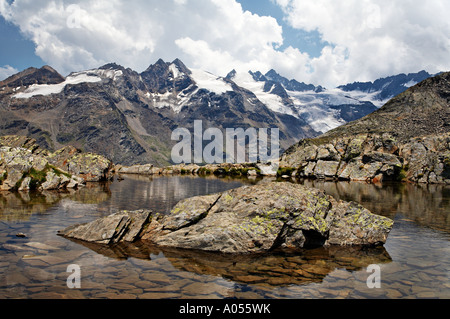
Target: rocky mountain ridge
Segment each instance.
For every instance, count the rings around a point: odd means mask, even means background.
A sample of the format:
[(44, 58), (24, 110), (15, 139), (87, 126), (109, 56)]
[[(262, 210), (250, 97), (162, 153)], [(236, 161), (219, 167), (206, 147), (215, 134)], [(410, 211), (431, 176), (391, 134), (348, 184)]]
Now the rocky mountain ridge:
[[(181, 127), (192, 130), (195, 120), (202, 120), (205, 129), (212, 127), (224, 130), (228, 128), (278, 128), (280, 132), (281, 146), (287, 148), (300, 138), (318, 135), (304, 120), (287, 115), (273, 112), (257, 99), (253, 93), (238, 86), (230, 81), (200, 70), (190, 70), (179, 60), (169, 63), (160, 60), (140, 74), (115, 64), (108, 64), (97, 69), (73, 73), (57, 83), (36, 80), (33, 84), (13, 88), (5, 84), (0, 90), (0, 133), (10, 135), (21, 135), (35, 138), (40, 146), (53, 151), (70, 144), (86, 152), (95, 152), (110, 158), (114, 163), (130, 165), (141, 163), (152, 163), (156, 165), (168, 165), (171, 161), (171, 149), (175, 142), (171, 140), (171, 134), (174, 129)], [(4, 83), (16, 83), (20, 75), (5, 79)], [(47, 71), (45, 66), (41, 72)]]
[[(233, 71), (224, 78), (207, 72), (186, 67), (178, 58), (170, 63), (160, 59), (141, 73), (113, 63), (107, 64), (97, 69), (75, 72), (64, 78), (48, 65), (40, 69), (31, 68), (10, 77), (0, 83), (0, 134), (19, 135), (33, 137), (41, 147), (54, 151), (70, 144), (86, 152), (96, 152), (109, 158), (116, 164), (130, 165), (151, 163), (157, 166), (171, 165), (171, 149), (175, 142), (171, 140), (171, 133), (175, 128), (182, 127), (192, 131), (194, 120), (202, 120), (205, 129), (212, 127), (224, 130), (228, 128), (280, 128), (281, 149), (286, 149), (301, 139), (317, 136), (322, 132), (375, 111), (376, 107), (369, 102), (330, 93), (321, 87), (285, 79), (273, 70), (263, 75), (259, 72), (250, 72), (243, 77), (250, 81), (242, 81), (242, 76)], [(319, 97), (319, 105), (310, 101)], [(293, 92), (302, 96), (293, 99)]]

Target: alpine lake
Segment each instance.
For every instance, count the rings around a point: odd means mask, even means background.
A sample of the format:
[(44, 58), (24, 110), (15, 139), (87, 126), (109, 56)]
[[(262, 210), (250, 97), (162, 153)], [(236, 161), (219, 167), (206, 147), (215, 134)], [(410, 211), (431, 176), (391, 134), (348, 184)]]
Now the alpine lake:
[[(123, 175), (124, 179), (111, 182), (90, 184), (79, 190), (68, 192), (16, 193), (0, 192), (0, 299), (247, 299), (450, 299), (450, 186), (436, 185), (417, 185), (398, 183), (371, 184), (354, 182), (333, 182), (302, 180), (280, 180), (280, 182), (299, 183), (322, 190), (338, 199), (360, 203), (373, 212), (393, 219), (396, 223), (384, 246), (371, 248), (353, 247), (314, 248), (298, 251), (279, 250), (257, 255), (229, 255), (172, 249), (162, 249), (143, 242), (105, 246), (72, 241), (58, 236), (58, 231), (75, 224), (86, 223), (122, 210), (148, 209), (161, 213), (169, 213), (178, 201), (189, 197), (216, 193), (248, 184), (260, 183), (261, 179), (243, 179), (187, 176), (155, 177)], [(77, 265), (80, 270), (80, 287), (69, 288), (70, 265)], [(379, 269), (378, 286), (371, 285), (374, 265)]]

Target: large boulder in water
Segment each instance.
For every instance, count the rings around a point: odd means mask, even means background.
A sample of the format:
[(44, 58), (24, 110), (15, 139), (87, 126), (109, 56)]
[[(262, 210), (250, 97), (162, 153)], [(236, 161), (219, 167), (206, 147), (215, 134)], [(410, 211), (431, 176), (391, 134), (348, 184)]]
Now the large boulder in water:
[[(140, 239), (146, 240), (162, 247), (170, 247), (228, 253), (254, 253), (268, 251), (279, 247), (296, 248), (303, 248), (311, 246), (350, 245), (379, 245), (385, 242), (393, 226), (393, 220), (373, 214), (359, 204), (348, 202), (338, 201), (318, 190), (295, 184), (270, 182), (251, 186), (246, 186), (218, 194), (195, 197), (183, 200), (176, 205), (169, 215), (151, 214), (146, 225), (139, 229)], [(72, 227), (68, 230), (61, 231), (60, 235), (90, 242), (90, 238)], [(107, 222), (114, 215), (92, 223), (108, 227), (118, 224)], [(110, 232), (115, 229), (96, 229), (94, 241), (98, 239), (96, 234)], [(85, 225), (81, 225), (85, 229), (90, 229)]]

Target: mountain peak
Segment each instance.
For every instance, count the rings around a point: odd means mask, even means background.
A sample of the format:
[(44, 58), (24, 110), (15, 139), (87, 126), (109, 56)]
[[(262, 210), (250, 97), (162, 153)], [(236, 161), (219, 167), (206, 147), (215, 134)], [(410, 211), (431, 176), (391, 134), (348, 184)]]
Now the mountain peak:
[(254, 80), (260, 82), (265, 82), (269, 80), (259, 71), (254, 72), (250, 71), (249, 72), (252, 76)]
[(237, 72), (234, 68), (233, 70), (229, 72), (225, 78), (225, 79), (230, 80), (234, 80), (232, 79), (236, 76)]
[(171, 63), (176, 66), (181, 73), (184, 73), (190, 75), (192, 73), (180, 59), (177, 58)]
[(35, 84), (58, 84), (64, 82), (65, 78), (61, 75), (53, 68), (47, 65), (45, 65), (39, 69), (32, 67), (13, 75), (4, 80), (0, 82), (0, 87), (9, 87), (13, 88), (18, 87), (29, 86)]
[(106, 64), (99, 68), (100, 69), (105, 70), (109, 70), (111, 69), (116, 70), (120, 70), (122, 71), (126, 69), (124, 67), (113, 62), (111, 63)]
[(294, 79), (290, 80), (284, 77), (279, 74), (273, 69), (270, 70), (270, 71), (266, 73), (265, 77), (270, 80), (276, 82), (278, 82), (283, 85), (286, 90), (291, 91), (303, 92), (308, 91), (313, 91), (317, 93), (321, 93), (324, 89), (321, 85), (317, 87), (311, 84), (306, 84), (302, 82), (298, 82), (298, 81)]

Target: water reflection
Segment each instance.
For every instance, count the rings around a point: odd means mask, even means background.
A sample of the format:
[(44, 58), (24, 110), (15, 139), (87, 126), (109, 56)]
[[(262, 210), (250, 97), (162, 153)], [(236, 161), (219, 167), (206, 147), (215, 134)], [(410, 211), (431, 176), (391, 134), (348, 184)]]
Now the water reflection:
[[(384, 247), (373, 249), (344, 248), (332, 247), (297, 252), (279, 251), (268, 254), (245, 256), (230, 256), (173, 249), (162, 249), (140, 242), (130, 245), (101, 246), (71, 241), (56, 235), (58, 231), (74, 224), (88, 222), (123, 209), (149, 209), (166, 214), (179, 201), (187, 197), (217, 193), (246, 184), (260, 183), (261, 179), (202, 178), (186, 176), (152, 178), (129, 175), (123, 181), (103, 184), (94, 184), (75, 192), (15, 193), (0, 193), (0, 298), (153, 298), (328, 298), (450, 298), (449, 259), (450, 221), (450, 191), (448, 186), (430, 186), (402, 184), (375, 185), (363, 183), (304, 181), (291, 181), (318, 188), (339, 199), (359, 202), (373, 212), (395, 219), (395, 225)], [(82, 290), (69, 290), (66, 285), (67, 267), (70, 263), (82, 266)], [(365, 268), (370, 264), (380, 264), (382, 268), (382, 289), (368, 289), (366, 282), (368, 275)], [(27, 234), (26, 238), (15, 237), (18, 232)]]
[(152, 261), (152, 256), (163, 256), (170, 262), (172, 267), (181, 272), (187, 272), (199, 275), (220, 277), (238, 283), (276, 287), (280, 286), (301, 285), (312, 283), (320, 283), (329, 274), (338, 269), (350, 272), (358, 271), (373, 264), (386, 264), (393, 261), (384, 247), (330, 247), (296, 251), (280, 250), (266, 254), (228, 255), (200, 251), (158, 247), (142, 241), (134, 243), (123, 243), (112, 245), (102, 245), (71, 240), (74, 242), (84, 246), (106, 257), (121, 260), (126, 260), (133, 258)]
[(33, 214), (43, 214), (56, 205), (65, 200), (83, 204), (98, 204), (106, 201), (111, 198), (111, 192), (108, 184), (91, 184), (78, 190), (53, 191), (31, 192), (0, 192), (0, 220), (13, 222), (26, 221), (30, 219)]
[(112, 212), (119, 210), (131, 210), (148, 209), (158, 213), (168, 213), (180, 200), (190, 197), (221, 192), (227, 190), (239, 187), (246, 182), (240, 179), (226, 178), (219, 179), (212, 177), (179, 176), (171, 177), (159, 177), (131, 175), (122, 175), (126, 179), (119, 181), (115, 181), (108, 186), (115, 195), (115, 196), (101, 207)]

